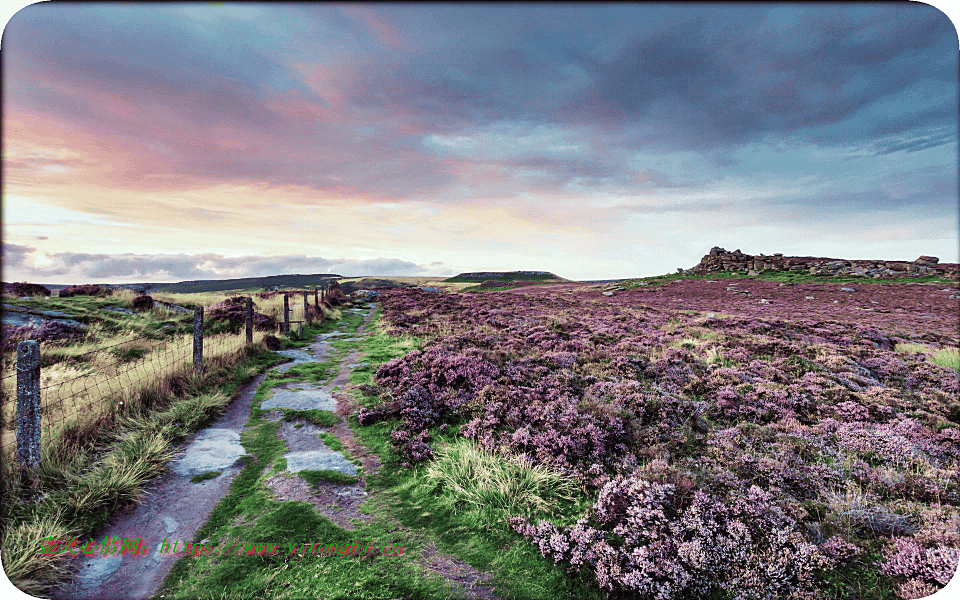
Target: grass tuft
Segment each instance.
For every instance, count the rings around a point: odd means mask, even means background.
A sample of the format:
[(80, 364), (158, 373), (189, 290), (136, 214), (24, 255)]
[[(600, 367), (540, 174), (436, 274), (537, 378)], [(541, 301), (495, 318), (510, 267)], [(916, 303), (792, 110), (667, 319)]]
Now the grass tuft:
[(526, 456), (505, 458), (483, 448), (471, 440), (460, 439), (439, 449), (434, 462), (427, 470), (427, 478), (435, 483), (435, 491), (443, 497), (456, 509), (471, 507), (480, 510), (491, 508), (505, 510), (512, 514), (527, 514), (531, 511), (553, 513), (558, 509), (560, 500), (573, 501), (579, 488), (576, 482), (541, 465), (533, 465)]

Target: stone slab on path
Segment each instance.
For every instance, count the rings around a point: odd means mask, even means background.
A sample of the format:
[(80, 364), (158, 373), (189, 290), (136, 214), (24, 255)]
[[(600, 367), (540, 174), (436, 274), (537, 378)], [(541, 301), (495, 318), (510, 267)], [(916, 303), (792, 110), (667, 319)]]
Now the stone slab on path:
[[(63, 583), (46, 596), (56, 600), (113, 599), (133, 600), (150, 598), (181, 554), (160, 553), (162, 540), (191, 542), (195, 534), (208, 519), (213, 508), (226, 495), (232, 481), (244, 469), (239, 464), (222, 470), (220, 476), (197, 483), (172, 473), (167, 473), (146, 484), (142, 501), (131, 512), (116, 512), (105, 526), (96, 531), (83, 532), (82, 540), (93, 538), (98, 544), (107, 538), (141, 538), (147, 554), (134, 557), (131, 552), (123, 555), (121, 560), (111, 556), (79, 557), (69, 559), (71, 568), (77, 571), (74, 578)], [(249, 419), (251, 404), (257, 388), (266, 377), (262, 373), (242, 388), (237, 397), (228, 405), (225, 413), (215, 421), (214, 427), (240, 432)]]
[(183, 456), (170, 467), (178, 475), (184, 477), (191, 477), (213, 471), (222, 471), (232, 466), (243, 456), (248, 455), (240, 442), (240, 436), (238, 432), (228, 429), (216, 428), (209, 428), (201, 431), (191, 444), (186, 449)]
[(318, 450), (286, 453), (284, 457), (287, 461), (287, 471), (294, 473), (304, 470), (335, 470), (353, 476), (357, 475), (357, 467), (349, 461), (339, 452), (331, 449)]
[(315, 409), (331, 411), (335, 411), (337, 407), (337, 401), (330, 393), (324, 390), (308, 386), (300, 386), (282, 389), (275, 389), (271, 398), (261, 403), (261, 410), (276, 409), (309, 410)]
[(298, 350), (280, 350), (275, 353), (288, 357), (293, 358), (293, 362), (283, 364), (277, 368), (277, 372), (284, 372), (288, 370), (293, 366), (309, 362), (315, 362), (316, 358), (312, 355), (304, 351)]

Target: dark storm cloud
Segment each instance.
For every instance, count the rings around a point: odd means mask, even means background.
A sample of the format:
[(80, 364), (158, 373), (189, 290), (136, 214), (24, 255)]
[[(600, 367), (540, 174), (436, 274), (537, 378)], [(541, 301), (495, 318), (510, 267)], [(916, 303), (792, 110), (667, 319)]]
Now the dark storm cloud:
[[(923, 4), (675, 4), (639, 5), (254, 5), (264, 16), (247, 20), (222, 16), (204, 23), (183, 15), (176, 5), (33, 5), (17, 15), (5, 32), (6, 65), (16, 77), (6, 78), (5, 102), (13, 115), (20, 106), (100, 135), (105, 157), (124, 156), (124, 168), (97, 176), (131, 188), (246, 182), (309, 186), (331, 195), (361, 199), (445, 198), (463, 182), (421, 142), (428, 135), (479, 131), (501, 121), (583, 128), (593, 147), (586, 156), (559, 158), (544, 150), (499, 163), (511, 168), (546, 171), (539, 184), (557, 185), (577, 176), (613, 186), (630, 172), (626, 157), (632, 150), (702, 152), (719, 169), (738, 164), (725, 150), (767, 138), (797, 136), (821, 146), (856, 145), (882, 136), (956, 125), (957, 36), (945, 14)], [(884, 142), (878, 153), (929, 149), (951, 142), (954, 132), (906, 141)], [(20, 161), (20, 171), (43, 173), (43, 161)]]

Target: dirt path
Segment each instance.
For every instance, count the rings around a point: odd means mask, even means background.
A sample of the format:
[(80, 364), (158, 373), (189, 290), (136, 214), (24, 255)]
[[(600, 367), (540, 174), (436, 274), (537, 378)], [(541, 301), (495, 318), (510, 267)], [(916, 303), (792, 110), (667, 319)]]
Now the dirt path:
[[(186, 442), (166, 473), (150, 482), (145, 489), (145, 500), (128, 512), (118, 513), (101, 529), (80, 541), (92, 539), (99, 543), (108, 538), (141, 538), (146, 550), (141, 554), (80, 556), (74, 559), (75, 576), (54, 590), (50, 597), (56, 600), (75, 600), (92, 598), (132, 600), (151, 597), (182, 554), (160, 553), (163, 542), (189, 542), (205, 523), (243, 466), (235, 461), (245, 452), (239, 445), (239, 436), (249, 419), (253, 397), (267, 374), (262, 374), (242, 389), (215, 423)], [(365, 476), (353, 485), (327, 483), (311, 486), (301, 477), (291, 477), (286, 470), (264, 481), (282, 501), (304, 501), (342, 527), (350, 529), (372, 517), (359, 509), (371, 497), (365, 489)], [(366, 474), (375, 473), (379, 467), (379, 460), (355, 440), (346, 417), (356, 410), (355, 399), (348, 393), (350, 373), (360, 360), (363, 351), (353, 350), (342, 359), (336, 377), (322, 385), (295, 383), (277, 385), (271, 400), (281, 398), (283, 393), (299, 388), (296, 397), (321, 402), (328, 398), (342, 419), (337, 425), (322, 429), (338, 438), (353, 457), (360, 459)], [(439, 554), (431, 547), (424, 552), (421, 565), (427, 570), (442, 575), (462, 589), (469, 598), (496, 599), (491, 586), (483, 585), (492, 577), (453, 557)], [(321, 429), (308, 423), (285, 422), (277, 433), (287, 444), (288, 471), (295, 471), (294, 459), (317, 460), (344, 459), (319, 441), (317, 434)], [(330, 333), (319, 336), (303, 351), (281, 352), (296, 359), (276, 368), (285, 372), (291, 365), (327, 360), (333, 351)], [(190, 482), (192, 475), (208, 471), (221, 471), (219, 476), (197, 483)], [(375, 311), (371, 308), (355, 335), (362, 336)], [(331, 467), (349, 473), (351, 465), (334, 461)], [(265, 413), (264, 418), (279, 420), (283, 414), (278, 410)], [(213, 450), (203, 441), (216, 437)], [(315, 468), (307, 464), (301, 468)]]
[[(162, 541), (192, 541), (194, 535), (206, 521), (216, 505), (226, 494), (233, 479), (242, 469), (241, 464), (225, 468), (218, 477), (198, 483), (191, 483), (190, 478), (167, 472), (151, 481), (145, 488), (146, 499), (129, 512), (115, 514), (105, 527), (85, 538), (81, 538), (82, 544), (92, 538), (99, 544), (109, 538), (141, 538), (148, 551), (138, 556), (127, 555), (81, 556), (72, 560), (77, 573), (74, 578), (54, 590), (51, 597), (58, 600), (76, 600), (84, 598), (148, 598), (154, 593), (175, 562), (172, 556), (159, 553)], [(226, 411), (211, 427), (240, 433), (249, 419), (252, 400), (257, 388), (267, 375), (261, 374), (243, 388), (227, 407)]]

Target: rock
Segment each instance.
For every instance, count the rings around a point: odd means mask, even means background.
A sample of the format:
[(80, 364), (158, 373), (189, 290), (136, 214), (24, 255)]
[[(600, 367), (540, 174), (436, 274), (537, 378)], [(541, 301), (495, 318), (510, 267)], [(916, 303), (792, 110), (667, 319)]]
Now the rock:
[(240, 442), (240, 434), (234, 431), (220, 428), (209, 428), (202, 431), (186, 449), (184, 455), (172, 465), (172, 470), (181, 477), (191, 477), (212, 471), (221, 471), (232, 466), (243, 456), (248, 455)]
[(602, 295), (605, 296), (613, 296), (615, 295), (614, 292), (610, 291), (609, 291), (602, 292)]
[(758, 301), (758, 304), (767, 304), (771, 303), (769, 301), (765, 299), (762, 299)]
[(921, 256), (913, 262), (915, 263), (920, 264), (928, 264), (930, 265), (939, 263), (939, 258), (931, 256)]
[(811, 296), (805, 296), (805, 299), (810, 300), (812, 300), (816, 298), (812, 296)]
[(133, 309), (138, 312), (143, 311), (147, 311), (152, 309), (154, 305), (154, 301), (152, 297), (148, 295), (141, 295), (134, 298), (132, 302)]
[(840, 288), (840, 291), (849, 292), (855, 292), (856, 290), (852, 288)]
[(337, 407), (337, 401), (330, 393), (321, 389), (314, 388), (306, 384), (274, 390), (271, 398), (261, 403), (260, 408), (264, 410), (271, 409), (312, 410), (316, 409), (320, 410), (335, 411)]
[(759, 274), (759, 272), (755, 270), (751, 270), (749, 271), (748, 272), (748, 276), (758, 276)]
[(442, 293), (443, 291), (442, 289), (433, 287), (428, 287), (422, 286), (415, 289), (417, 289), (424, 292), (433, 293)]
[(374, 290), (357, 290), (351, 294), (351, 298), (360, 300), (369, 301), (380, 296), (382, 294), (378, 291)]
[(100, 310), (104, 311), (121, 313), (131, 315), (135, 313), (132, 310), (120, 307), (102, 307)]
[(357, 466), (345, 459), (342, 454), (333, 450), (316, 450), (310, 451), (291, 452), (283, 455), (287, 462), (287, 471), (292, 472), (298, 472), (302, 470), (335, 470), (353, 476), (357, 475)]
[(888, 270), (900, 273), (908, 271), (910, 266), (909, 263), (901, 262), (886, 262), (885, 266)]

